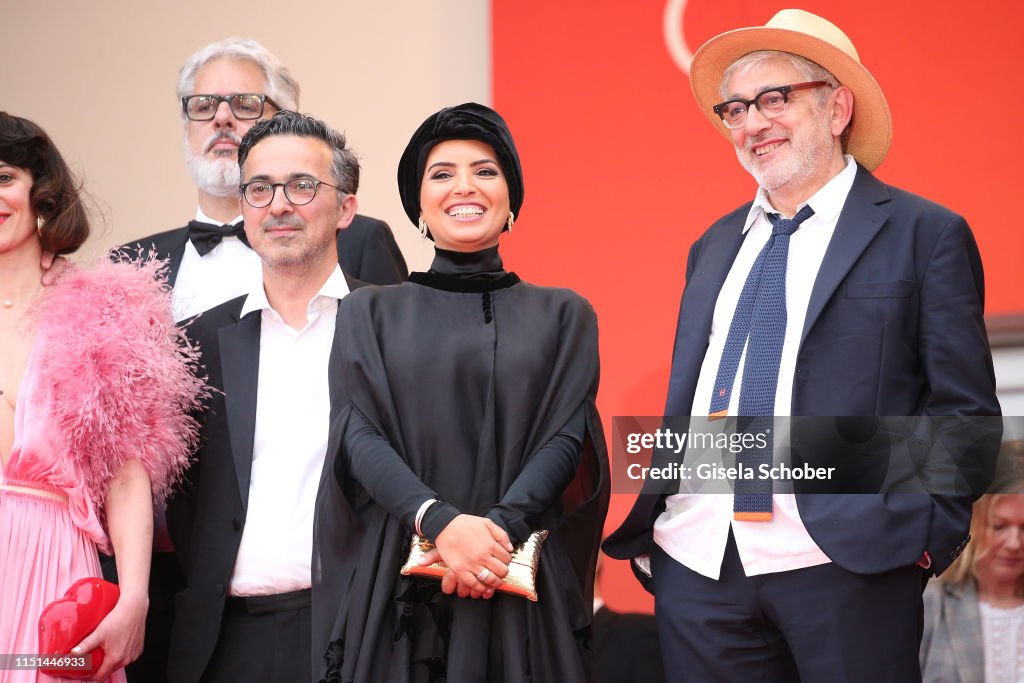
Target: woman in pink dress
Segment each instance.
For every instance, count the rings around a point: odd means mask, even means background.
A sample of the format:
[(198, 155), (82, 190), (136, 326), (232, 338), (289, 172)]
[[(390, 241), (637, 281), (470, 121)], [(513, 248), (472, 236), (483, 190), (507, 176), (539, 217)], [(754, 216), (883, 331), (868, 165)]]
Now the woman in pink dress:
[[(0, 483), (0, 655), (39, 654), (38, 616), (46, 605), (59, 598), (81, 577), (101, 576), (96, 549), (116, 554), (121, 593), (116, 606), (80, 645), (82, 653), (100, 645), (106, 654), (98, 679), (124, 681), (122, 667), (140, 655), (143, 641), (154, 503), (162, 500), (183, 471), (196, 436), (196, 426), (190, 414), (203, 398), (203, 384), (193, 376), (194, 360), (172, 320), (166, 288), (157, 278), (157, 264), (104, 264), (89, 272), (69, 268), (54, 287), (41, 287), (43, 253), (66, 254), (78, 249), (90, 232), (76, 181), (48, 136), (36, 124), (0, 111)], [(0, 683), (54, 680), (34, 670), (14, 670), (6, 660), (0, 668)]]

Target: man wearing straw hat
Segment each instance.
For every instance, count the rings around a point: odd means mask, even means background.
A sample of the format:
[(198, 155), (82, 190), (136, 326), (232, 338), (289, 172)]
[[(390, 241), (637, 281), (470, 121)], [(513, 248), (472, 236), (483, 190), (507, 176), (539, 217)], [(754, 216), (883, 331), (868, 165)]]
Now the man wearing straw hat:
[[(759, 184), (754, 200), (718, 220), (690, 249), (665, 416), (703, 416), (998, 416), (990, 352), (983, 322), (983, 274), (977, 247), (965, 219), (940, 206), (878, 181), (871, 173), (884, 159), (893, 134), (889, 109), (879, 85), (863, 66), (849, 38), (830, 22), (802, 10), (782, 10), (764, 26), (729, 31), (708, 41), (693, 57), (690, 80), (699, 107), (733, 146), (740, 162)], [(671, 491), (641, 494), (627, 519), (604, 545), (610, 556), (633, 560), (646, 587), (654, 593), (667, 675), (671, 681), (871, 682), (920, 680), (918, 653), (922, 624), (921, 588), (926, 577), (945, 570), (966, 544), (972, 496), (810, 495), (738, 483), (731, 495), (696, 495)], [(988, 450), (967, 448), (960, 464), (985, 486), (992, 462)]]

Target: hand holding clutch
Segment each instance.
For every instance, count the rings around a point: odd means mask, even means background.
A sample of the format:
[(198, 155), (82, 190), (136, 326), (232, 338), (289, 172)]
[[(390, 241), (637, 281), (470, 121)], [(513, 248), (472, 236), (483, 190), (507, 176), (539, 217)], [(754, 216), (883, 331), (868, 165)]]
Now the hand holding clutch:
[[(39, 652), (43, 655), (69, 655), (71, 649), (91, 633), (115, 606), (120, 596), (119, 586), (98, 578), (84, 578), (75, 582), (62, 598), (51, 603), (42, 610), (39, 620)], [(104, 661), (104, 650), (99, 647), (86, 654), (91, 654), (91, 667), (87, 670), (76, 670), (39, 668), (39, 672), (54, 676), (78, 679), (93, 679)]]
[[(536, 587), (536, 576), (542, 545), (549, 533), (545, 530), (532, 532), (525, 542), (515, 548), (508, 566), (508, 573), (496, 590), (525, 598), (535, 602), (539, 600)], [(448, 570), (448, 566), (442, 561), (420, 566), (420, 560), (435, 547), (428, 538), (413, 533), (409, 556), (400, 571), (402, 575), (437, 579), (440, 580)]]

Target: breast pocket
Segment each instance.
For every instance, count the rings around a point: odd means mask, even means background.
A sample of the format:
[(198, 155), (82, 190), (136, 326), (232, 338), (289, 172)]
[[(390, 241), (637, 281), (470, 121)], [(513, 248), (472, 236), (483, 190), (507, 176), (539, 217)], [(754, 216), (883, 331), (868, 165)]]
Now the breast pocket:
[(906, 298), (911, 297), (916, 290), (917, 284), (914, 280), (894, 280), (890, 281), (862, 282), (847, 282), (846, 287), (846, 298), (857, 299)]

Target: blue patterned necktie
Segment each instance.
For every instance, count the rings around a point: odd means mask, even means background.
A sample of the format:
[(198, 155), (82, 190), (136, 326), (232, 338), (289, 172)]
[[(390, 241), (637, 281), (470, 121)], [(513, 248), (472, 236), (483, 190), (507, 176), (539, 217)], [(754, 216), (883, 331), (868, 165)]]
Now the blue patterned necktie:
[(766, 214), (773, 227), (772, 234), (752, 265), (740, 295), (729, 330), (712, 393), (710, 412), (711, 418), (724, 417), (727, 413), (739, 363), (745, 346), (747, 351), (739, 398), (739, 415), (746, 418), (739, 421), (736, 431), (755, 434), (767, 433), (767, 448), (746, 449), (737, 456), (737, 465), (753, 472), (754, 479), (737, 479), (734, 494), (734, 518), (743, 521), (768, 521), (772, 514), (772, 488), (770, 479), (759, 480), (760, 465), (772, 463), (773, 446), (771, 435), (779, 367), (787, 323), (786, 302), (786, 273), (790, 236), (815, 211), (809, 206), (804, 206), (793, 219), (785, 219), (773, 214)]

